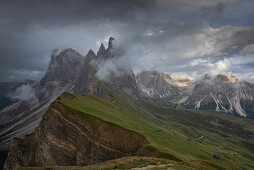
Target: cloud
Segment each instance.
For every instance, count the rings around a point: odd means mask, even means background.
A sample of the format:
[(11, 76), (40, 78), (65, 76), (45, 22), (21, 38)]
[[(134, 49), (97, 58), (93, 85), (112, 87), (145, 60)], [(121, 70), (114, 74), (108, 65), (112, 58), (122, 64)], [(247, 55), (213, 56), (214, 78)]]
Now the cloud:
[(214, 1), (206, 0), (198, 1), (182, 0), (177, 0), (179, 1), (171, 0), (159, 0), (157, 1), (162, 3), (162, 5), (174, 5), (174, 7), (181, 6), (199, 7), (208, 6), (217, 6), (217, 5), (222, 3), (227, 4), (232, 4), (242, 1), (240, 0), (212, 0)]
[(96, 73), (97, 78), (101, 79), (99, 80), (103, 80), (107, 81), (110, 80), (110, 76), (113, 74), (117, 75), (115, 76), (119, 76), (123, 73), (121, 68), (120, 66), (121, 62), (118, 62), (121, 60), (108, 59), (110, 60), (106, 60), (104, 63), (100, 63), (98, 66), (99, 69), (98, 70)]
[(249, 72), (245, 73), (236, 73), (238, 79), (246, 81), (253, 83), (254, 83), (254, 76), (253, 72)]
[(110, 58), (106, 60), (102, 60), (96, 61), (92, 60), (90, 64), (95, 65), (98, 69), (98, 71), (96, 73), (97, 78), (101, 79), (102, 80), (109, 81), (110, 79), (110, 75), (111, 77), (113, 73), (116, 76), (121, 76), (127, 70), (131, 68), (132, 68), (133, 64), (132, 62), (133, 62), (130, 58), (125, 56), (126, 51), (125, 50), (121, 44), (119, 44), (117, 40), (114, 40), (110, 43), (112, 43), (112, 46), (110, 48), (110, 52), (115, 56), (112, 58)]
[[(137, 72), (147, 69), (155, 69), (161, 71), (172, 73), (182, 71), (180, 72), (187, 71), (185, 72), (194, 71), (204, 71), (207, 64), (211, 66), (216, 66), (216, 61), (220, 65), (220, 60), (224, 62), (229, 62), (234, 63), (234, 58), (239, 57), (243, 49), (251, 44), (254, 39), (251, 35), (254, 34), (254, 29), (251, 27), (240, 27), (226, 26), (219, 28), (213, 28), (207, 24), (195, 25), (195, 26), (183, 24), (172, 23), (168, 25), (165, 24), (160, 27), (149, 28), (140, 26), (139, 30), (145, 33), (141, 35), (135, 32), (129, 32), (128, 36), (123, 33), (119, 34), (118, 48), (123, 48), (124, 52), (122, 58), (128, 58), (128, 62), (123, 64), (128, 64)], [(229, 60), (223, 58), (233, 58)], [(125, 62), (127, 59), (121, 60)]]
[(229, 71), (231, 66), (231, 64), (230, 60), (226, 59), (222, 60), (221, 60), (215, 63), (210, 63), (206, 65), (208, 70), (208, 74), (209, 72), (212, 76), (213, 75), (223, 74)]
[[(130, 30), (128, 33), (125, 32), (127, 28), (122, 27), (123, 32), (119, 31), (116, 35), (116, 40), (114, 47), (120, 51), (121, 51), (121, 55), (116, 59), (108, 61), (102, 66), (98, 73), (98, 77), (105, 79), (113, 72), (120, 75), (119, 68), (123, 67), (132, 68), (136, 74), (137, 73), (143, 70), (156, 70), (169, 73), (170, 74), (181, 74), (195, 79), (200, 78), (201, 75), (208, 73), (214, 75), (227, 72), (241, 73), (244, 68), (248, 66), (247, 63), (254, 61), (254, 57), (252, 56), (242, 55), (243, 51), (250, 49), (253, 39), (254, 28), (250, 27), (244, 27), (224, 26), (220, 28), (214, 28), (205, 23), (199, 24), (180, 24), (175, 22), (170, 24), (161, 24), (160, 27), (156, 26), (148, 28), (146, 25), (137, 25), (138, 32)], [(248, 72), (254, 72), (253, 67), (249, 67)], [(139, 32), (144, 32), (140, 36)]]
[(242, 51), (241, 54), (253, 51), (247, 49), (249, 45), (254, 44), (253, 31), (254, 20), (253, 15), (254, 1), (244, 0), (205, 0), (201, 1), (179, 0), (106, 0), (89, 0), (85, 1), (79, 0), (63, 0), (60, 2), (57, 0), (40, 0), (12, 1), (2, 0), (0, 8), (0, 35), (1, 39), (0, 46), (0, 56), (1, 60), (0, 67), (0, 81), (20, 81), (28, 78), (37, 79), (41, 78), (47, 67), (49, 62), (52, 49), (57, 48), (72, 48), (84, 55), (92, 48), (95, 52), (98, 48), (98, 42), (103, 42), (105, 38), (112, 36), (116, 38), (120, 48), (125, 49), (120, 61), (115, 61), (115, 64), (119, 64), (126, 63), (137, 71), (144, 69), (155, 69), (172, 73), (185, 71), (190, 73), (199, 67), (188, 65), (201, 59), (207, 62), (213, 63), (226, 58), (234, 57)]
[(244, 55), (254, 54), (254, 44), (250, 44), (246, 46), (241, 50), (241, 52), (240, 53)]
[(35, 91), (30, 85), (26, 84), (24, 85), (22, 85), (15, 90), (14, 94), (9, 94), (10, 98), (13, 100), (24, 100), (32, 102), (35, 102), (37, 100), (35, 96)]

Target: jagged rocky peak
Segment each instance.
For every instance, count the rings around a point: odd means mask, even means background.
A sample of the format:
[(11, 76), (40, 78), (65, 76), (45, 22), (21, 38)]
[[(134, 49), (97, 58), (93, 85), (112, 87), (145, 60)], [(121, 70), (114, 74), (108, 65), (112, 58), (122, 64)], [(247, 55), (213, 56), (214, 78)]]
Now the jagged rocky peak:
[(152, 71), (148, 70), (145, 70), (141, 72), (142, 73), (137, 74), (138, 79), (146, 81), (150, 79), (151, 78), (159, 77), (157, 78), (161, 77), (164, 77), (165, 76), (164, 73), (161, 73), (155, 70), (150, 70)]
[(223, 74), (214, 75), (216, 76), (213, 75), (205, 74), (202, 80), (203, 81), (207, 81), (217, 84), (234, 84), (238, 82), (238, 79), (235, 77), (237, 76), (231, 73), (227, 72)]
[(76, 51), (71, 48), (67, 48), (63, 50), (62, 51), (58, 49), (54, 49), (52, 52), (51, 57), (51, 61), (54, 61), (61, 62), (65, 60), (77, 58), (82, 58), (83, 56)]
[(192, 85), (195, 82), (187, 78), (183, 77), (178, 77), (174, 76), (161, 72), (159, 72), (154, 70), (152, 71), (144, 71), (137, 75), (138, 79), (144, 82), (146, 82), (150, 80), (151, 78), (155, 78), (156, 77), (161, 79), (172, 85), (183, 87)]
[(110, 59), (114, 58), (114, 48), (113, 41), (116, 40), (112, 37), (110, 37), (108, 43), (108, 47), (106, 51), (106, 59)]
[(40, 83), (42, 85), (43, 85), (47, 82), (54, 81), (58, 81), (62, 82), (67, 83), (74, 80), (82, 67), (85, 60), (85, 58), (80, 54), (74, 50), (70, 48), (69, 48), (60, 52), (56, 50), (53, 50), (51, 57), (50, 63), (47, 71), (45, 75), (42, 79)]
[(156, 85), (162, 80), (159, 72), (155, 71), (149, 71), (145, 70), (145, 71), (140, 72), (142, 73), (137, 74), (136, 78), (138, 83), (143, 91), (146, 91), (145, 88), (155, 88), (159, 85)]
[(220, 83), (225, 84), (232, 84), (237, 82), (238, 80), (234, 74), (230, 73), (226, 72), (228, 73), (222, 74), (218, 74), (216, 77), (216, 81), (217, 79)]
[(97, 55), (93, 52), (94, 51), (90, 49), (87, 54), (86, 57), (89, 56), (93, 56), (93, 57)]
[(101, 45), (97, 53), (97, 59), (100, 60), (112, 59), (114, 57), (113, 46), (113, 41), (116, 39), (112, 37), (110, 37), (108, 43), (108, 45), (107, 50), (105, 47), (103, 43), (101, 43)]
[(173, 84), (172, 84), (170, 75), (156, 71), (152, 70), (154, 71), (142, 71), (141, 73), (137, 74), (136, 79), (138, 83), (139, 87), (139, 89), (149, 96), (154, 97), (165, 97), (170, 98), (179, 95), (179, 91), (177, 86)]
[(106, 50), (104, 45), (103, 44), (102, 42), (101, 45), (98, 52), (97, 51), (97, 56), (102, 56), (106, 55)]
[(97, 58), (96, 54), (93, 52), (94, 51), (90, 49), (85, 57), (85, 61), (84, 66), (87, 66), (92, 60)]
[(138, 79), (146, 79), (154, 76), (159, 74), (159, 72), (153, 71), (149, 71), (145, 70), (145, 71), (140, 72), (142, 73), (137, 74)]
[(184, 87), (189, 86), (195, 83), (193, 82), (195, 81), (190, 80), (190, 79), (185, 77), (181, 77), (171, 76), (171, 81), (175, 84), (181, 87)]
[(110, 37), (109, 40), (108, 45), (108, 49), (111, 49), (113, 46), (113, 41), (116, 39), (112, 37)]

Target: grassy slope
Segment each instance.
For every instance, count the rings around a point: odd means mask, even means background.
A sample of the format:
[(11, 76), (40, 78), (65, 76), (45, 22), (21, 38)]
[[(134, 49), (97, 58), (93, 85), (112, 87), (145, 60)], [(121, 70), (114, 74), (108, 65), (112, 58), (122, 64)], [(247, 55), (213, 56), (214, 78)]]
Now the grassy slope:
[(133, 156), (135, 157), (125, 157), (113, 160), (111, 160), (101, 163), (93, 165), (85, 166), (58, 166), (36, 167), (26, 167), (16, 168), (19, 170), (60, 170), (58, 169), (65, 170), (96, 170), (100, 169), (101, 170), (120, 169), (145, 168), (149, 167), (154, 170), (168, 169), (171, 168), (177, 170), (181, 170), (185, 169), (192, 170), (199, 168), (198, 169), (202, 168), (207, 170), (218, 169), (216, 166), (209, 164), (209, 162), (203, 161), (201, 164), (200, 161), (191, 161), (187, 163), (185, 162), (176, 162), (166, 159), (147, 157), (139, 157)]
[[(242, 143), (243, 139), (227, 133), (228, 139), (222, 139), (217, 130), (212, 127), (206, 126), (206, 124), (201, 122), (209, 118), (209, 116), (214, 115), (224, 118), (223, 115), (216, 115), (216, 113), (210, 113), (192, 112), (188, 110), (177, 110), (160, 107), (148, 103), (130, 104), (118, 98), (113, 104), (88, 94), (84, 96), (75, 95), (78, 100), (72, 100), (62, 97), (61, 102), (69, 108), (73, 110), (74, 109), (79, 116), (86, 114), (90, 114), (106, 121), (111, 122), (120, 126), (137, 132), (146, 137), (146, 139), (150, 141), (148, 148), (157, 152), (161, 153), (161, 156), (171, 159), (180, 159), (188, 164), (190, 163), (200, 167), (204, 164), (219, 168), (224, 168), (233, 169), (239, 167), (250, 168), (253, 164), (254, 153), (248, 149), (254, 144), (247, 144), (250, 147), (238, 143)], [(253, 131), (253, 121), (244, 120), (228, 116), (234, 122), (240, 122), (239, 124), (246, 125), (250, 125), (248, 129)], [(216, 153), (221, 154), (223, 158), (220, 160), (213, 160), (212, 155)], [(198, 134), (204, 135), (204, 139), (200, 140)], [(158, 129), (162, 129), (162, 132), (157, 132)], [(174, 130), (167, 130), (168, 127)], [(196, 160), (193, 164), (192, 160)]]
[[(253, 147), (254, 141), (245, 136), (244, 132), (238, 127), (240, 127), (253, 133), (254, 131), (254, 121), (246, 119), (241, 118), (237, 118), (233, 116), (215, 112), (194, 111), (188, 110), (181, 110), (167, 109), (159, 107), (153, 106), (150, 103), (149, 106), (156, 114), (156, 116), (163, 120), (161, 123), (162, 126), (169, 126), (175, 129), (184, 136), (185, 140), (187, 136), (187, 139), (191, 144), (196, 146), (203, 150), (212, 154), (218, 153), (222, 156), (225, 162), (222, 163), (218, 161), (214, 160), (212, 161), (220, 164), (224, 167), (227, 167), (227, 164), (231, 164), (233, 166), (245, 168), (252, 169), (254, 168), (254, 151)], [(212, 126), (209, 122), (213, 117), (227, 121), (232, 124), (237, 127), (224, 128)], [(200, 135), (205, 137), (200, 141)]]

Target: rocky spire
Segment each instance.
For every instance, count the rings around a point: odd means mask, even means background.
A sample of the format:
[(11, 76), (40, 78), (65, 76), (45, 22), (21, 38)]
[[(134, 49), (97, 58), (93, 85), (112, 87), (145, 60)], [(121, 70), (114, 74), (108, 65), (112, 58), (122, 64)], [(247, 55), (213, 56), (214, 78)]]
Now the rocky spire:
[(98, 52), (97, 51), (97, 56), (104, 56), (106, 54), (106, 50), (102, 42), (101, 45)]
[(106, 54), (107, 52), (106, 57), (108, 59), (110, 59), (114, 57), (113, 50), (113, 41), (116, 40), (112, 37), (109, 38), (108, 47), (106, 51), (107, 51)]
[(110, 37), (109, 40), (108, 45), (108, 49), (111, 49), (113, 46), (113, 41), (116, 40), (112, 37)]
[(96, 56), (94, 52), (92, 52), (94, 51), (90, 49), (87, 54), (86, 56)]
[(96, 56), (94, 52), (92, 52), (94, 51), (90, 49), (85, 57), (85, 65), (86, 65), (92, 60), (96, 58)]
[(116, 40), (112, 37), (110, 37), (108, 43), (108, 47), (107, 50), (103, 44), (102, 42), (101, 45), (97, 53), (97, 59), (99, 60), (103, 60), (112, 59), (114, 57), (113, 52), (113, 41)]

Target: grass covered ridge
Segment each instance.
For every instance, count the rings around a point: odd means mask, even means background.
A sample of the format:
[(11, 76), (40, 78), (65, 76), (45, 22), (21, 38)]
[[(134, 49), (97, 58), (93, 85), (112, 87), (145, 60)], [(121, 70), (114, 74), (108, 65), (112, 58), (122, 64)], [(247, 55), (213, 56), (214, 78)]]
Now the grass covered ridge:
[[(225, 168), (229, 169), (246, 168), (251, 168), (254, 156), (253, 151), (246, 154), (247, 148), (243, 146), (238, 146), (235, 142), (230, 140), (240, 141), (241, 139), (226, 133), (225, 135), (230, 137), (226, 139), (221, 140), (218, 132), (216, 128), (212, 128), (203, 121), (203, 122), (198, 119), (209, 120), (209, 116), (216, 116), (216, 114), (204, 114), (200, 112), (192, 112), (188, 110), (178, 110), (160, 107), (147, 103), (132, 104), (117, 98), (114, 103), (111, 103), (96, 97), (90, 94), (84, 95), (74, 95), (76, 99), (75, 100), (68, 98), (62, 97), (61, 102), (68, 108), (75, 111), (75, 113), (84, 118), (86, 113), (108, 122), (113, 123), (124, 128), (137, 132), (143, 135), (149, 142), (147, 149), (159, 154), (163, 158), (174, 160), (182, 160), (181, 164), (185, 164), (191, 167), (201, 167), (205, 165), (209, 167), (215, 167), (215, 169), (221, 169)], [(212, 155), (216, 153), (222, 155), (222, 160), (214, 160)], [(248, 147), (252, 147), (252, 144), (241, 142)], [(240, 124), (241, 126), (245, 121), (240, 120)], [(205, 137), (200, 140), (200, 134)], [(233, 118), (232, 122), (239, 121)], [(236, 154), (235, 154), (236, 150), (240, 151)]]

